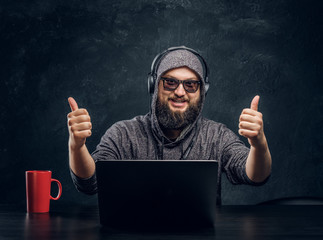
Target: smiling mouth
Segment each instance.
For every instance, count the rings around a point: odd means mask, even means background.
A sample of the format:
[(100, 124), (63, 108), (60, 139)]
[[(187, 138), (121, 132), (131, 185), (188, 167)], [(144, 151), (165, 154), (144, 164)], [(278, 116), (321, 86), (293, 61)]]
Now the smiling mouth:
[(176, 103), (180, 103), (189, 102), (187, 100), (183, 99), (176, 99), (170, 98), (172, 99), (168, 99)]
[(186, 107), (188, 103), (188, 101), (184, 99), (169, 99), (170, 103), (170, 104), (173, 108), (177, 108), (181, 109)]

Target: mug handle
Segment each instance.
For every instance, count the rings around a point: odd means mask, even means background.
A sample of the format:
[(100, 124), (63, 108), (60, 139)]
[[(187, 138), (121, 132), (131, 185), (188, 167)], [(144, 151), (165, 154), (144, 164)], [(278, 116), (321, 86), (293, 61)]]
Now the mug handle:
[(56, 179), (51, 179), (51, 182), (56, 182), (58, 186), (59, 190), (57, 196), (55, 198), (50, 195), (50, 199), (53, 200), (57, 200), (61, 197), (62, 191), (62, 186), (60, 182)]

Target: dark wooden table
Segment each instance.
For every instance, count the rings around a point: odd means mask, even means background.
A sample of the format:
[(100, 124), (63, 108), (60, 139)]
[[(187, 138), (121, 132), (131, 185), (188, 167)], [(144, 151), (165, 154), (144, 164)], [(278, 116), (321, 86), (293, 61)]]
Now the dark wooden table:
[(77, 239), (89, 239), (93, 240), (98, 239), (178, 239), (182, 240), (197, 239), (201, 240), (206, 239), (246, 239), (251, 240), (255, 239), (259, 240), (272, 239), (323, 239), (323, 206), (291, 206), (281, 205), (249, 206), (221, 206), (217, 211), (217, 217), (215, 229), (206, 229), (194, 230), (190, 229), (174, 231), (152, 231), (149, 229), (142, 231), (125, 231), (106, 229), (100, 225), (98, 210), (96, 206), (82, 206), (60, 205), (52, 204), (50, 213), (44, 214), (27, 214), (24, 206), (0, 205), (0, 239)]

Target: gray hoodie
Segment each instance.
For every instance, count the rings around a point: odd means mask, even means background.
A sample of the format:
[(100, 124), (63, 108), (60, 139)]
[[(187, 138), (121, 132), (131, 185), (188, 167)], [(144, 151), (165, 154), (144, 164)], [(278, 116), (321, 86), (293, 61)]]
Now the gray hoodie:
[[(138, 116), (130, 120), (126, 120), (115, 123), (106, 131), (96, 149), (92, 154), (94, 161), (112, 159), (141, 159), (145, 160), (160, 159), (182, 159), (186, 153), (185, 159), (190, 160), (216, 160), (219, 164), (217, 195), (217, 204), (221, 204), (221, 181), (223, 171), (232, 184), (241, 184), (260, 185), (264, 183), (256, 183), (250, 180), (246, 174), (245, 167), (249, 150), (239, 138), (223, 124), (207, 119), (201, 116), (205, 95), (204, 81), (201, 86), (201, 108), (199, 114), (194, 123), (186, 127), (175, 141), (168, 139), (164, 134), (159, 125), (156, 115), (156, 104), (158, 88), (158, 81), (156, 81), (151, 103), (151, 111), (143, 116)], [(96, 176), (95, 175), (87, 179), (82, 179), (78, 177), (71, 171), (71, 175), (76, 188), (80, 191), (89, 194), (95, 194), (97, 191)], [(196, 71), (193, 66), (185, 61), (186, 56), (182, 54), (184, 52), (176, 52), (174, 56), (185, 60), (176, 62), (180, 64), (172, 64), (173, 68), (181, 66), (188, 66), (198, 74), (203, 81), (200, 70)], [(165, 62), (170, 63), (169, 56), (173, 57), (174, 53), (165, 56)], [(164, 71), (158, 73), (158, 78), (167, 70), (172, 69), (168, 66)], [(160, 68), (164, 68), (163, 64)]]

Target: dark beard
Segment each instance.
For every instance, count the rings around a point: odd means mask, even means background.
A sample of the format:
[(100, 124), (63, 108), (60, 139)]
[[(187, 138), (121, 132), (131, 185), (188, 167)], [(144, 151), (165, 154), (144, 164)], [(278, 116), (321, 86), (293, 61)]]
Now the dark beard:
[(156, 109), (156, 113), (157, 119), (161, 127), (165, 129), (183, 129), (194, 122), (199, 114), (201, 105), (201, 101), (199, 100), (197, 104), (193, 105), (189, 105), (188, 109), (184, 112), (174, 112), (168, 107), (167, 103), (163, 103), (158, 99), (157, 98)]

